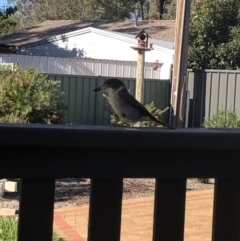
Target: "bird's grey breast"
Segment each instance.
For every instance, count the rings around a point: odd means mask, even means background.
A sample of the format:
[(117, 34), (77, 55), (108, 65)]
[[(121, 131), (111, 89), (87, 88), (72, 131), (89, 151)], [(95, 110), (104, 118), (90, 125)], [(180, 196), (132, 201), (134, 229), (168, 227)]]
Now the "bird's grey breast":
[(108, 89), (110, 90), (108, 91), (110, 103), (114, 111), (118, 116), (122, 116), (121, 110), (124, 108), (124, 104), (122, 100), (117, 93), (118, 92), (112, 89)]
[(110, 89), (109, 94), (110, 103), (113, 109), (118, 116), (123, 118), (124, 119), (129, 122), (134, 123), (138, 121), (143, 117), (140, 111), (132, 105), (128, 101), (127, 102), (129, 93), (127, 91), (123, 91), (119, 96), (119, 91), (122, 91), (120, 90), (115, 91)]

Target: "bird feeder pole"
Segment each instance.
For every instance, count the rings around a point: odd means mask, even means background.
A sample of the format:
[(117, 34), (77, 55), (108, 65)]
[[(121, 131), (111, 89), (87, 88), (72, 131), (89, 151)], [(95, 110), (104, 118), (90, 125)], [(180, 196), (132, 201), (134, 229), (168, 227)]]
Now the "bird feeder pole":
[(138, 50), (137, 68), (136, 75), (136, 87), (135, 96), (137, 100), (141, 103), (143, 103), (144, 89), (144, 71), (145, 55), (145, 51), (143, 50)]
[(151, 38), (143, 29), (135, 38), (137, 38), (138, 42), (138, 46), (136, 47), (130, 47), (132, 48), (137, 51), (138, 51), (137, 68), (136, 77), (136, 85), (135, 98), (141, 103), (143, 103), (144, 91), (144, 71), (145, 57), (145, 53), (146, 51), (150, 51), (153, 49), (151, 43), (148, 47), (148, 40), (149, 36)]

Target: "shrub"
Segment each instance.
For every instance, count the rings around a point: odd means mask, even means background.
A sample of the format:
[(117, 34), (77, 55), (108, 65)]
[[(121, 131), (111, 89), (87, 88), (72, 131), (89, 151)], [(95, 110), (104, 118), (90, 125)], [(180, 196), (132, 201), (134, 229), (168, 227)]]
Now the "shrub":
[[(17, 218), (13, 217), (0, 217), (0, 240), (3, 241), (15, 241), (17, 240), (17, 236), (18, 222)], [(53, 237), (53, 241), (60, 241), (63, 239), (60, 239), (54, 232)]]
[[(237, 115), (236, 111), (230, 110), (217, 109), (215, 114), (211, 117), (210, 118), (206, 118), (203, 123), (203, 127), (208, 128), (239, 128), (240, 126), (240, 121)], [(198, 181), (202, 183), (209, 183), (209, 178), (198, 178)]]
[(206, 118), (203, 123), (203, 127), (208, 128), (239, 128), (240, 126), (240, 121), (237, 115), (236, 111), (230, 110), (221, 110), (217, 109), (215, 114), (211, 117), (210, 118)]
[(43, 123), (42, 124), (59, 123), (63, 122), (66, 108), (63, 101), (63, 93), (58, 92), (59, 82), (50, 80), (48, 80), (46, 75), (40, 74), (37, 70), (32, 67), (29, 67), (23, 70), (19, 66), (15, 66), (15, 70), (13, 71), (5, 67), (0, 67), (0, 122), (3, 123)]
[[(118, 116), (118, 115), (114, 113), (111, 107), (107, 110), (110, 112), (110, 121), (111, 125), (115, 126), (119, 126), (130, 127), (131, 124), (127, 122), (122, 118)], [(157, 109), (157, 107), (155, 107), (154, 102), (149, 103), (151, 104), (146, 104), (145, 106), (148, 111), (156, 118), (159, 119), (162, 114), (166, 112), (169, 108), (170, 107), (168, 107), (163, 110)], [(148, 121), (144, 121), (143, 123), (143, 127), (151, 127), (162, 126), (154, 122)], [(104, 97), (107, 98), (107, 99), (109, 103), (109, 98), (107, 95), (103, 94)]]

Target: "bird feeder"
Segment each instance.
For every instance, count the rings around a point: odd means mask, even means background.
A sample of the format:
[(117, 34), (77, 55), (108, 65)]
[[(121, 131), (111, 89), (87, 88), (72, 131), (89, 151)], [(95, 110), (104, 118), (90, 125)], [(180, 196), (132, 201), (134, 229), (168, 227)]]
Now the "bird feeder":
[[(145, 53), (146, 51), (150, 51), (154, 48), (152, 48), (152, 44), (148, 45), (148, 39), (151, 38), (146, 32), (147, 31), (142, 30), (136, 35), (137, 43), (138, 43), (137, 47), (135, 47), (131, 46), (131, 48), (137, 51), (138, 51), (137, 65), (136, 76), (136, 81), (135, 96), (138, 101), (142, 103), (143, 103), (144, 89), (144, 71), (145, 57)], [(136, 125), (139, 126), (141, 125)]]
[(153, 49), (152, 46), (152, 44), (148, 45), (148, 39), (151, 38), (147, 33), (145, 30), (143, 30), (137, 34), (135, 38), (136, 38), (138, 42), (138, 46), (136, 47), (130, 47), (133, 48), (135, 50), (142, 50), (149, 51)]

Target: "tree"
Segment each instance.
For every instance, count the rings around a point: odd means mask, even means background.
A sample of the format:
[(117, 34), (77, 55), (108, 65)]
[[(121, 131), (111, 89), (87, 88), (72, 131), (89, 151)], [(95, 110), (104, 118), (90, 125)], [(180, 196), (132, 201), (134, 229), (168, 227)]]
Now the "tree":
[(162, 18), (163, 11), (163, 7), (166, 0), (156, 0), (157, 10), (157, 18), (160, 19)]
[(205, 0), (203, 1), (194, 1), (192, 5), (192, 11), (190, 24), (189, 43), (189, 54), (188, 63), (189, 67), (201, 69), (201, 68), (224, 69), (236, 69), (240, 67), (240, 0)]
[(150, 3), (146, 0), (138, 0), (140, 1), (136, 1), (136, 4), (135, 2), (134, 8), (132, 12), (133, 13), (139, 17), (143, 20), (148, 17), (146, 15), (146, 14), (148, 10), (149, 4)]
[(163, 11), (162, 18), (165, 19), (175, 19), (176, 17), (176, 16), (177, 0), (166, 0), (163, 7)]
[(146, 11), (145, 15), (146, 15), (148, 19), (175, 19), (176, 15), (176, 10), (177, 0), (148, 0), (146, 4), (144, 4), (148, 6), (148, 8), (146, 8)]
[(17, 10), (17, 8), (15, 7), (8, 7), (4, 12), (0, 12), (0, 36), (1, 36), (12, 33), (12, 32), (16, 31), (19, 27), (19, 25), (15, 18), (14, 19), (13, 15)]
[(18, 11), (14, 16), (14, 20), (19, 23), (20, 27), (23, 28), (30, 27), (45, 20), (82, 20), (86, 21), (107, 20), (117, 21), (131, 18), (137, 8), (139, 11), (139, 15), (142, 20), (147, 19), (159, 19), (166, 18), (163, 11), (167, 11), (167, 18), (170, 19), (172, 15), (174, 18), (174, 10), (171, 10), (171, 6), (175, 4), (176, 0), (109, 0), (36, 0), (8, 0), (9, 3), (17, 7)]
[(8, 2), (17, 6), (18, 11), (16, 16), (23, 27), (24, 28), (32, 26), (42, 21), (47, 20), (80, 19), (82, 11), (82, 1), (76, 0), (70, 0), (66, 1), (62, 0), (10, 0)]
[(9, 3), (17, 5), (18, 11), (18, 16), (22, 24), (26, 27), (31, 26), (35, 24), (40, 21), (47, 20), (108, 20), (122, 20), (126, 18), (130, 18), (130, 14), (135, 11), (135, 4), (140, 1), (138, 0), (97, 0), (38, 0), (9, 0)]
[(148, 10), (145, 15), (147, 15), (145, 16), (149, 19), (158, 19), (157, 8), (157, 1), (155, 0), (148, 0), (149, 6), (147, 10)]
[(139, 2), (138, 0), (130, 0), (132, 1), (126, 0), (93, 0), (96, 7), (96, 11), (98, 14), (98, 19), (103, 20), (122, 20), (127, 18), (129, 19), (130, 18), (130, 14), (134, 12), (135, 10), (135, 4)]

